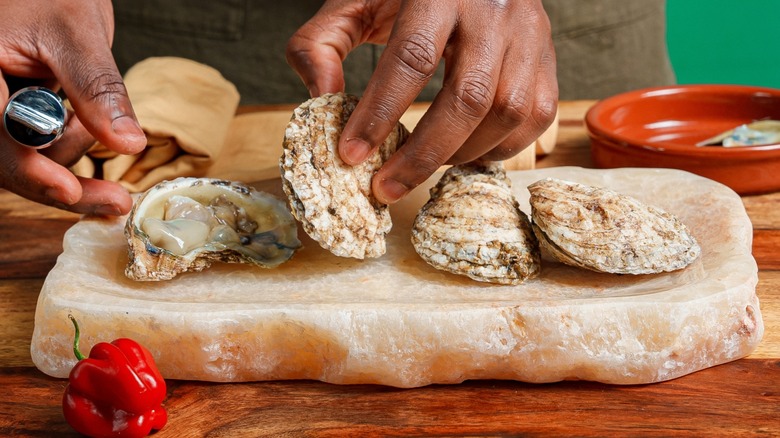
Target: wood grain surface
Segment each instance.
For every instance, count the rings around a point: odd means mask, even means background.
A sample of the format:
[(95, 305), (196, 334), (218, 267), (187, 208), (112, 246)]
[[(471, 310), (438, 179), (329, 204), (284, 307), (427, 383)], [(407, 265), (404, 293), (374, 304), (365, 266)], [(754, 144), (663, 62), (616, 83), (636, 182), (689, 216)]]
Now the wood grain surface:
[[(743, 360), (698, 372), (683, 378), (659, 384), (634, 386), (609, 386), (587, 382), (568, 382), (540, 385), (501, 381), (471, 381), (456, 385), (437, 385), (405, 390), (369, 385), (338, 386), (309, 381), (300, 381), (224, 384), (170, 381), (166, 405), (170, 421), (155, 437), (208, 436), (212, 437), (279, 436), (369, 437), (377, 436), (505, 436), (521, 434), (525, 436), (682, 436), (686, 437), (721, 436), (777, 436), (780, 390), (745, 382), (780, 381), (780, 360)], [(26, 367), (0, 369), (0, 381), (17, 392), (14, 402), (0, 401), (0, 435), (5, 436), (76, 436), (62, 419), (60, 398), (65, 386), (65, 381), (50, 378)]]
[[(166, 403), (170, 422), (155, 437), (318, 436), (690, 436), (780, 436), (780, 193), (743, 197), (743, 202), (754, 226), (753, 252), (759, 267), (758, 293), (765, 325), (765, 335), (757, 350), (748, 358), (704, 370), (675, 380), (649, 385), (615, 386), (586, 382), (566, 382), (538, 385), (507, 381), (471, 381), (456, 385), (434, 385), (410, 390), (368, 385), (341, 386), (309, 381), (293, 381), (226, 384), (170, 380)], [(62, 249), (62, 235), (80, 217), (30, 202), (0, 189), (0, 339), (0, 382), (7, 396), (0, 398), (0, 436), (40, 437), (77, 436), (62, 418), (60, 402), (67, 380), (49, 378), (33, 367), (29, 352), (36, 303), (43, 281)], [(592, 167), (588, 140), (582, 120), (592, 101), (562, 102), (557, 148), (549, 155), (537, 160), (537, 167), (569, 165)]]

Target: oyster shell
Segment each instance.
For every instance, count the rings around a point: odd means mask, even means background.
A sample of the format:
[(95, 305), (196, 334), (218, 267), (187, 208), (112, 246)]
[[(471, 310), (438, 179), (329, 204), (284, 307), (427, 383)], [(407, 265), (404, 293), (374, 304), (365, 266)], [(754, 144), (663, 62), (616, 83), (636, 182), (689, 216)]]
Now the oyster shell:
[(348, 165), (339, 158), (337, 147), (341, 132), (358, 101), (357, 97), (341, 93), (325, 95), (308, 100), (295, 109), (285, 132), (280, 166), (284, 189), (294, 215), (301, 223), (305, 231), (324, 248), (341, 257), (351, 257), (359, 259), (378, 257), (386, 252), (385, 238), (392, 226), (388, 207), (378, 202), (371, 192), (371, 179), (374, 174), (404, 140), (409, 133), (400, 122), (380, 147), (364, 162), (355, 166)]
[(168, 280), (183, 272), (203, 270), (216, 261), (231, 263), (245, 263), (268, 268), (274, 267), (290, 259), (301, 244), (297, 237), (297, 227), (294, 219), (281, 200), (241, 183), (217, 179), (185, 177), (159, 183), (142, 194), (136, 201), (129, 215), (125, 228), (129, 260), (125, 272), (128, 278), (141, 281)]
[(501, 163), (469, 163), (448, 168), (435, 187), (430, 190), (430, 200), (422, 207), (415, 220), (412, 231), (412, 243), (416, 251), (425, 261), (435, 268), (466, 276), (478, 281), (503, 284), (518, 284), (539, 274), (540, 268), (540, 250), (527, 216), (520, 209), (511, 189), (511, 184)]
[(780, 143), (780, 121), (776, 120), (760, 120), (747, 124), (743, 124), (733, 129), (724, 132), (713, 137), (697, 143), (696, 146), (715, 146), (732, 147), (747, 146), (768, 145)]
[(674, 216), (660, 209), (646, 205), (634, 198), (610, 190), (552, 178), (548, 178), (529, 185), (533, 229), (540, 242), (541, 247), (556, 259), (564, 263), (599, 272), (626, 274), (649, 274), (677, 270), (687, 266), (700, 256), (702, 250), (685, 225)]

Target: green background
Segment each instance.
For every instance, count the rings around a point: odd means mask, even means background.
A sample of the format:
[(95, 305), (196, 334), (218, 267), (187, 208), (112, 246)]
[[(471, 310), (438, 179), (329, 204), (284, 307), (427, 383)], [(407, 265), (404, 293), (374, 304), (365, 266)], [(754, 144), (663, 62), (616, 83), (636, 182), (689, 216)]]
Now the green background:
[(667, 0), (667, 39), (671, 61), (679, 84), (714, 83), (753, 85), (780, 88), (780, 0)]

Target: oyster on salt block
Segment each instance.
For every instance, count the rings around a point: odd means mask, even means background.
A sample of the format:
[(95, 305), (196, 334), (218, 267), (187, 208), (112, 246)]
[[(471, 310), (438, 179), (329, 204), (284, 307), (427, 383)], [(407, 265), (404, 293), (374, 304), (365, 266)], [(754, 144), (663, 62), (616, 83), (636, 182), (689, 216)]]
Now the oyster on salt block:
[(435, 187), (430, 190), (430, 200), (422, 207), (415, 220), (412, 230), (412, 242), (418, 254), (433, 267), (480, 281), (501, 284), (519, 284), (538, 275), (540, 270), (540, 251), (529, 220), (525, 213), (520, 210), (501, 162), (472, 162), (448, 168)]
[(534, 182), (528, 187), (532, 212), (533, 227), (542, 247), (556, 259), (564, 263), (599, 272), (622, 274), (652, 274), (685, 268), (700, 256), (701, 248), (687, 227), (675, 216), (663, 210), (612, 190), (554, 178), (548, 178)]
[(269, 194), (258, 191), (242, 183), (218, 179), (181, 177), (174, 180), (161, 182), (143, 193), (136, 201), (128, 217), (124, 231), (128, 244), (128, 262), (125, 273), (128, 278), (140, 281), (169, 280), (184, 272), (202, 271), (214, 262), (245, 263), (267, 268), (273, 268), (290, 259), (301, 244), (297, 237), (297, 227), (294, 219), (282, 201)]
[[(364, 260), (336, 257), (301, 234), (306, 249), (274, 269), (256, 269), (247, 265), (216, 264), (196, 275), (182, 275), (169, 282), (138, 282), (127, 279), (122, 272), (127, 248), (123, 218), (83, 218), (64, 235), (63, 252), (40, 290), (31, 344), (31, 360), (45, 374), (66, 378), (76, 361), (72, 351), (72, 327), (68, 313), (83, 322), (83, 350), (102, 340), (129, 336), (149, 348), (164, 378), (229, 382), (289, 379), (311, 379), (340, 384), (378, 384), (403, 387), (456, 383), (471, 379), (507, 379), (538, 383), (581, 379), (616, 384), (642, 384), (667, 380), (747, 356), (757, 348), (765, 330), (756, 289), (759, 271), (751, 252), (752, 225), (739, 196), (724, 185), (687, 172), (668, 169), (590, 169), (563, 167), (506, 172), (521, 210), (530, 211), (528, 184), (549, 177), (617, 190), (677, 216), (696, 237), (703, 254), (685, 269), (649, 275), (618, 275), (596, 272), (545, 259), (538, 277), (518, 285), (490, 284), (431, 268), (415, 251), (409, 236), (416, 215), (429, 198), (427, 190), (439, 180), (439, 173), (391, 207), (394, 225), (387, 237), (388, 252), (382, 257)], [(252, 185), (263, 191), (282, 192), (280, 179)]]

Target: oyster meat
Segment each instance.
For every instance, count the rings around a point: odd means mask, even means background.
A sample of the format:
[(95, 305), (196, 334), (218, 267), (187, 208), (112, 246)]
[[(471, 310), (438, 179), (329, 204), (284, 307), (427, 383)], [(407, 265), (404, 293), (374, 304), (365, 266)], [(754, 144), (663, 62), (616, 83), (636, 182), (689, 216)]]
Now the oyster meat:
[(533, 229), (539, 240), (542, 249), (559, 261), (571, 265), (599, 272), (626, 274), (650, 274), (677, 270), (686, 267), (700, 256), (701, 248), (686, 226), (674, 216), (658, 208), (644, 204), (635, 198), (606, 189), (553, 178), (548, 178), (529, 185)]
[(451, 167), (446, 170), (436, 186), (430, 190), (430, 200), (422, 207), (415, 220), (412, 231), (412, 243), (418, 254), (429, 264), (435, 268), (466, 276), (478, 281), (503, 284), (518, 284), (539, 274), (540, 268), (540, 250), (526, 214), (521, 211), (511, 189), (511, 182), (500, 162), (475, 162)]
[(400, 122), (384, 142), (367, 160), (357, 166), (351, 166), (343, 162), (338, 155), (337, 147), (342, 130), (358, 101), (357, 97), (342, 93), (328, 94), (308, 100), (295, 110), (285, 131), (280, 167), (284, 189), (294, 215), (301, 223), (305, 231), (324, 248), (339, 256), (360, 259), (378, 257), (386, 252), (385, 238), (392, 226), (388, 207), (378, 202), (371, 192), (371, 180), (374, 174), (404, 140), (409, 133)]
[(231, 263), (246, 263), (262, 267), (272, 268), (290, 259), (301, 244), (298, 239), (296, 223), (283, 201), (241, 183), (217, 179), (183, 177), (174, 180), (161, 182), (143, 193), (136, 201), (129, 215), (125, 228), (129, 260), (125, 272), (128, 278), (141, 281), (168, 280), (183, 272), (203, 270), (216, 261)]

